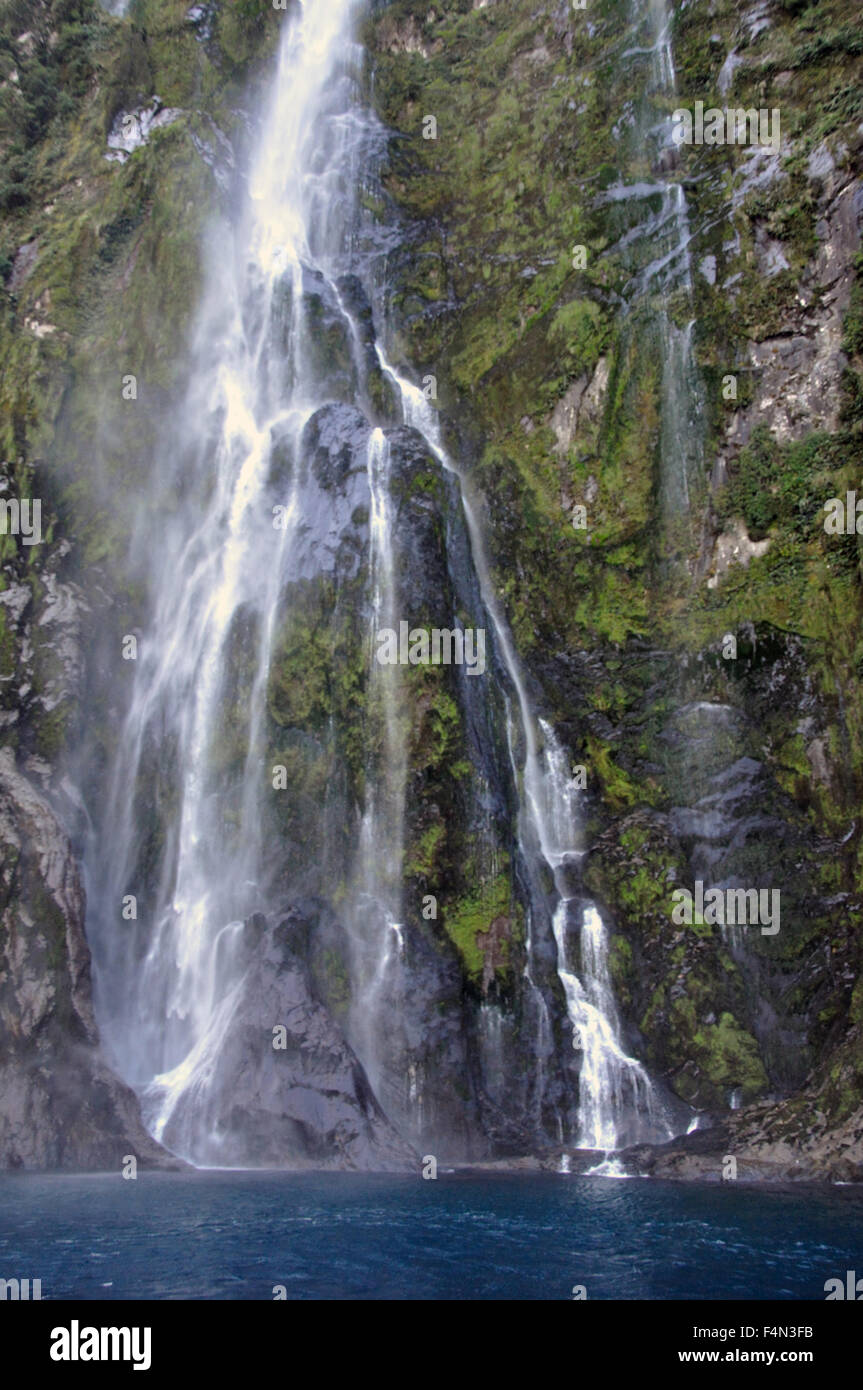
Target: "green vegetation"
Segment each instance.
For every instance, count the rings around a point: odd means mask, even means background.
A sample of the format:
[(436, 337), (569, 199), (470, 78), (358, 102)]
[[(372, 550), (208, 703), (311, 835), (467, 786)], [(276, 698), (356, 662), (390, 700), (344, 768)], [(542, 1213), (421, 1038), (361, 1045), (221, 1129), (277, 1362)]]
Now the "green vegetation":
[(455, 902), (444, 906), (443, 919), (445, 930), (462, 957), (467, 977), (475, 983), (480, 983), (485, 972), (504, 972), (510, 963), (510, 945), (521, 937), (508, 873), (501, 872), (494, 878)]

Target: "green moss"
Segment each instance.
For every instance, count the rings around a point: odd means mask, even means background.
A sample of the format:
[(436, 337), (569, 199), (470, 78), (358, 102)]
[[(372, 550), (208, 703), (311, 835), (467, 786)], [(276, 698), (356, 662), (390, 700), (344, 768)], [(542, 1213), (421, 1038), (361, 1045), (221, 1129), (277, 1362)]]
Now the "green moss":
[(620, 935), (614, 935), (609, 946), (608, 960), (609, 972), (616, 998), (622, 1009), (626, 1011), (631, 1007), (632, 981), (634, 966), (632, 948), (626, 938)]
[(518, 938), (519, 932), (514, 926), (516, 919), (509, 876), (502, 871), (493, 879), (483, 884), (479, 890), (443, 906), (443, 922), (446, 932), (457, 948), (463, 961), (468, 978), (475, 982), (480, 980), (484, 970), (486, 954), (492, 947), (488, 935), (494, 923), (504, 920), (506, 936), (500, 944), (502, 959), (496, 970), (504, 971), (509, 963), (511, 942)]
[(549, 330), (551, 338), (556, 345), (560, 345), (564, 354), (562, 363), (574, 376), (583, 371), (592, 371), (602, 351), (604, 334), (602, 330), (604, 325), (603, 315), (597, 304), (589, 300), (574, 300), (563, 305), (553, 316)]
[(31, 921), (36, 932), (44, 943), (45, 963), (52, 976), (64, 972), (56, 985), (58, 1005), (62, 1009), (67, 1002), (66, 990), (61, 982), (68, 968), (66, 925), (63, 913), (47, 886), (40, 866), (29, 849), (25, 848), (18, 858), (15, 868), (15, 886), (12, 897), (24, 906), (24, 923)]
[(589, 769), (595, 774), (600, 783), (604, 799), (615, 811), (645, 804), (654, 804), (659, 798), (661, 792), (652, 778), (638, 783), (615, 762), (610, 747), (590, 734), (585, 742)]
[(383, 709), (369, 697), (368, 674), (369, 655), (354, 613), (358, 595), (346, 589), (337, 604), (335, 588), (328, 579), (294, 585), (284, 605), (284, 620), (274, 645), (267, 690), (268, 711), (276, 730), (273, 738), (280, 739), (279, 730), (293, 730), (320, 736), (330, 725), (336, 730), (338, 746), (347, 761), (358, 789), (368, 760), (378, 758), (383, 738)]
[(715, 988), (707, 975), (690, 973), (685, 994), (663, 982), (653, 992), (641, 1026), (649, 1041), (649, 1053), (655, 1065), (662, 1058), (669, 1069), (672, 1088), (687, 1102), (723, 1109), (727, 1107), (731, 1093), (740, 1090), (744, 1103), (755, 1099), (768, 1089), (768, 1078), (755, 1038), (741, 1026), (729, 1010), (721, 1010), (717, 1023), (702, 1021), (710, 1012)]
[(405, 875), (430, 879), (436, 866), (439, 851), (446, 837), (446, 829), (442, 822), (436, 821), (425, 830), (409, 855), (405, 867)]
[(312, 628), (291, 614), (280, 635), (268, 688), (268, 706), (272, 717), (279, 726), (288, 727), (321, 729), (330, 717), (333, 703), (332, 692), (332, 638), (327, 628)]
[(460, 709), (451, 688), (451, 677), (447, 668), (433, 665), (419, 666), (407, 668), (412, 708), (412, 731), (409, 757), (412, 769), (429, 773), (444, 771), (448, 764), (455, 763), (464, 748)]
[(217, 37), (222, 51), (232, 64), (241, 71), (273, 47), (280, 20), (285, 16), (273, 9), (272, 0), (234, 0), (233, 4), (219, 6)]
[(750, 539), (763, 539), (775, 525), (781, 524), (787, 534), (808, 538), (824, 520), (823, 503), (830, 494), (825, 492), (835, 468), (845, 464), (842, 439), (817, 434), (783, 447), (777, 444), (766, 426), (758, 426), (749, 443), (741, 452), (734, 466), (730, 483), (718, 500), (717, 509), (721, 517), (742, 516), (746, 523)]
[(755, 1039), (741, 1027), (732, 1014), (724, 1011), (716, 1025), (703, 1026), (695, 1032), (693, 1040), (699, 1064), (711, 1084), (720, 1092), (740, 1088), (744, 1102), (752, 1101), (768, 1089), (768, 1081)]
[(50, 763), (54, 761), (65, 747), (71, 712), (68, 702), (64, 702), (48, 714), (40, 714), (35, 723), (35, 743), (38, 754)]
[(14, 635), (9, 628), (7, 614), (5, 608), (0, 608), (0, 678), (7, 680), (14, 675), (17, 661), (17, 648)]

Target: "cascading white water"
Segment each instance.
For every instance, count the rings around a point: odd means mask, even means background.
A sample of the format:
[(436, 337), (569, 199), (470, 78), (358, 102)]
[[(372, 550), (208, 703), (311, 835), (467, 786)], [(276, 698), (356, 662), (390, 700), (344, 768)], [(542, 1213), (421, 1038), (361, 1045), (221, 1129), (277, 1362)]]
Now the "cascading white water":
[[(317, 275), (333, 292), (350, 232), (361, 126), (354, 79), (361, 51), (350, 36), (354, 0), (309, 0), (284, 27), (272, 100), (262, 124), (245, 207), (229, 237), (211, 249), (206, 289), (195, 340), (187, 399), (170, 449), (157, 466), (157, 497), (180, 491), (183, 500), (166, 519), (160, 541), (153, 621), (141, 640), (135, 685), (115, 769), (105, 833), (89, 872), (101, 927), (95, 930), (96, 998), (105, 1038), (122, 1073), (144, 1092), (144, 1114), (158, 1136), (186, 1091), (203, 1091), (230, 1009), (242, 919), (266, 903), (267, 864), (261, 837), (261, 806), (270, 773), (264, 766), (263, 717), (284, 563), (299, 527), (296, 465), (279, 498), (281, 517), (277, 526), (271, 505), (274, 444), (295, 463), (302, 428), (320, 402), (320, 384), (307, 366), (310, 342), (303, 297), (304, 276)], [(172, 749), (176, 780), (166, 793), (177, 813), (167, 815), (166, 844), (142, 845), (142, 805), (135, 793), (167, 746)], [(154, 852), (161, 856), (157, 898), (136, 905), (146, 923), (141, 957), (136, 960), (116, 926), (119, 905), (140, 876), (142, 857)], [(253, 648), (251, 685), (231, 690), (236, 647)], [(222, 742), (229, 739), (237, 766), (228, 798), (219, 771)], [(206, 1136), (184, 1139), (186, 1156), (207, 1150)], [(225, 727), (227, 705), (235, 708), (237, 731)], [(372, 544), (377, 566), (384, 551)]]
[[(577, 791), (567, 769), (566, 758), (549, 724), (540, 720), (544, 741), (542, 774), (528, 793), (534, 802), (544, 856), (553, 869), (560, 900), (554, 912), (553, 927), (558, 950), (559, 971), (575, 1033), (582, 1049), (579, 1146), (613, 1152), (620, 1144), (622, 1119), (626, 1122), (629, 1141), (634, 1137), (671, 1138), (672, 1131), (642, 1063), (627, 1055), (620, 1041), (620, 1024), (609, 973), (607, 931), (596, 905), (570, 895), (567, 871), (581, 855), (577, 848)], [(567, 925), (573, 912), (580, 916), (581, 980), (567, 965)]]
[[(620, 1043), (620, 1027), (608, 973), (606, 933), (598, 909), (590, 903), (583, 904), (581, 942), (583, 983), (570, 967), (566, 940), (569, 915), (577, 906), (569, 887), (569, 870), (583, 853), (578, 843), (577, 790), (567, 767), (567, 759), (549, 724), (533, 716), (518, 658), (494, 592), (478, 524), (465, 478), (442, 445), (438, 417), (421, 390), (395, 370), (379, 347), (380, 362), (400, 390), (405, 421), (420, 432), (442, 465), (459, 480), (473, 558), (484, 605), (494, 626), (498, 646), (515, 694), (525, 752), (521, 778), (522, 808), (528, 832), (552, 874), (559, 899), (553, 917), (558, 972), (573, 1030), (573, 1043), (583, 1054), (579, 1086), (579, 1146), (612, 1151), (618, 1147), (624, 1122), (628, 1138), (670, 1138), (673, 1133), (642, 1064), (627, 1055)], [(531, 950), (528, 935), (526, 968), (530, 986)], [(547, 1006), (537, 990), (542, 1007), (539, 1016), (547, 1018)]]
[[(690, 419), (690, 413), (700, 414), (700, 395), (692, 348), (693, 319), (682, 328), (676, 324), (663, 305), (659, 315), (659, 326), (663, 348), (661, 461), (662, 465), (662, 503), (667, 516), (680, 515), (689, 511), (691, 480), (702, 463), (701, 432), (697, 420)], [(663, 187), (663, 199), (671, 202), (672, 248), (644, 271), (644, 286), (656, 279), (667, 293), (675, 288), (683, 290), (690, 301), (692, 297), (689, 218), (684, 190), (678, 182)], [(663, 94), (675, 94), (676, 78), (671, 39), (671, 20), (667, 0), (650, 0), (651, 19), (656, 35), (652, 56), (652, 89)], [(673, 149), (669, 116), (663, 123), (663, 146), (665, 150)], [(668, 269), (668, 279), (662, 279)]]
[[(611, 1152), (617, 1147), (625, 1127), (626, 1138), (669, 1139), (674, 1130), (641, 1063), (627, 1055), (620, 1041), (620, 1026), (609, 975), (607, 931), (596, 906), (571, 894), (571, 867), (579, 859), (577, 798), (563, 753), (550, 726), (534, 718), (516, 653), (493, 589), (476, 516), (465, 479), (442, 446), (437, 415), (422, 392), (395, 371), (379, 348), (380, 361), (400, 389), (405, 421), (419, 430), (445, 468), (459, 479), (474, 563), (485, 607), (495, 627), (499, 649), (514, 690), (525, 750), (521, 781), (523, 808), (543, 859), (552, 871), (558, 898), (553, 917), (558, 969), (575, 1042), (583, 1051), (579, 1091), (579, 1145)], [(673, 517), (689, 510), (689, 481), (700, 459), (700, 433), (689, 418), (693, 400), (698, 404), (691, 339), (692, 323), (681, 329), (673, 322), (663, 303), (656, 314), (662, 346), (662, 499), (664, 514)], [(690, 234), (685, 196), (679, 183), (648, 183), (609, 190), (608, 199), (661, 195), (661, 207), (649, 230), (665, 244), (636, 277), (633, 287), (635, 298), (658, 289), (664, 296), (682, 288), (691, 297)], [(648, 0), (648, 21), (655, 40), (646, 51), (651, 57), (651, 91), (673, 92), (676, 80), (671, 41), (671, 21), (666, 0)], [(567, 947), (569, 918), (579, 911), (582, 981), (571, 968)], [(527, 977), (539, 1000), (541, 1017), (547, 1017), (547, 1005), (531, 979), (529, 921)], [(671, 121), (668, 117), (666, 145), (671, 146)], [(632, 240), (645, 233), (637, 228)]]
[[(694, 319), (689, 319), (683, 327), (674, 322), (664, 305), (657, 316), (662, 350), (662, 396), (660, 448), (661, 474), (660, 499), (664, 515), (669, 519), (689, 513), (692, 484), (703, 470), (702, 431), (699, 419), (702, 412), (700, 385), (694, 359), (692, 340)], [(684, 192), (678, 183), (668, 190), (673, 192), (673, 224), (677, 231), (675, 248), (659, 261), (664, 261), (689, 300), (692, 296), (691, 271), (689, 249), (690, 233)], [(659, 273), (667, 267), (663, 265), (653, 273)]]
[(656, 39), (652, 51), (652, 61), (655, 83), (660, 90), (673, 90), (676, 82), (676, 75), (671, 40), (671, 18), (666, 0), (650, 0), (649, 6), (652, 25), (656, 34)]
[[(260, 806), (270, 784), (265, 759), (265, 704), (285, 569), (304, 542), (301, 437), (314, 412), (329, 398), (312, 367), (316, 344), (305, 306), (309, 276), (325, 286), (342, 313), (359, 358), (357, 326), (344, 307), (339, 281), (347, 265), (364, 122), (353, 78), (360, 52), (350, 37), (352, 0), (308, 0), (285, 25), (273, 98), (263, 122), (242, 216), (213, 250), (185, 406), (171, 448), (157, 464), (154, 497), (176, 496), (176, 507), (165, 516), (153, 581), (154, 615), (140, 646), (135, 685), (122, 735), (102, 842), (91, 856), (88, 874), (95, 917), (96, 1000), (104, 1036), (122, 1073), (142, 1092), (147, 1123), (161, 1137), (181, 1109), (185, 1118), (171, 1145), (195, 1162), (218, 1161), (218, 1135), (203, 1132), (188, 1098), (204, 1100), (238, 989), (244, 919), (268, 905), (269, 872)], [(606, 933), (595, 907), (570, 894), (570, 871), (579, 858), (577, 798), (552, 729), (533, 716), (519, 662), (492, 584), (467, 482), (442, 448), (436, 414), (420, 391), (394, 371), (378, 348), (381, 366), (397, 387), (404, 417), (459, 482), (476, 575), (512, 688), (523, 763), (514, 770), (521, 789), (521, 840), (549, 866), (558, 898), (553, 921), (558, 968), (576, 1045), (582, 1052), (579, 1143), (613, 1150), (621, 1137), (654, 1137), (663, 1130), (646, 1073), (623, 1049), (608, 973)], [(378, 668), (372, 658), (374, 632), (394, 623), (394, 536), (389, 484), (389, 445), (381, 430), (372, 430), (368, 443), (369, 545), (369, 705), (381, 718), (380, 764), (367, 782), (355, 860), (347, 875), (352, 902), (346, 914), (354, 953), (351, 1035), (375, 1089), (386, 1083), (383, 1035), (394, 1021), (384, 1016), (402, 954), (400, 883), (407, 759), (396, 668)], [(149, 884), (134, 951), (117, 926), (119, 904), (138, 882)], [(526, 981), (536, 1004), (541, 1053), (552, 1037), (548, 1006), (533, 976), (532, 915), (529, 911)], [(580, 911), (581, 979), (572, 970), (567, 941)], [(407, 1064), (403, 1081), (407, 1105), (423, 1106), (416, 1069)], [(500, 1018), (487, 1008), (482, 1025), (493, 1047), (500, 1049)], [(280, 526), (272, 518), (274, 474), (279, 477)], [(248, 684), (233, 685), (240, 665), (252, 672)], [(174, 780), (163, 772), (167, 748)], [(544, 1079), (535, 1088), (540, 1114)]]

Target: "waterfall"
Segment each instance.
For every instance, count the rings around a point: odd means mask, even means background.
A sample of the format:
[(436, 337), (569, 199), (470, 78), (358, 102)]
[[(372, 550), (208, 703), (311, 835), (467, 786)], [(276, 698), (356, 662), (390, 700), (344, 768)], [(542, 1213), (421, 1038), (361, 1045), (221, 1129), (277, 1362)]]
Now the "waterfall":
[[(693, 318), (680, 328), (663, 304), (658, 317), (663, 352), (661, 443), (661, 503), (666, 517), (689, 513), (691, 480), (698, 479), (703, 471), (702, 435), (699, 420), (703, 412), (700, 383), (695, 366), (692, 348)], [(660, 271), (671, 268), (671, 280), (664, 287), (667, 296), (677, 287), (691, 304), (692, 296), (691, 264), (689, 250), (691, 235), (684, 189), (679, 183), (664, 186), (663, 199), (671, 202), (672, 248), (665, 261), (645, 271), (646, 286)], [(676, 79), (671, 40), (671, 19), (666, 0), (651, 0), (651, 16), (657, 35), (652, 61), (653, 89), (664, 94), (676, 93)], [(662, 127), (662, 152), (673, 148), (670, 117)]]
[[(480, 590), (515, 697), (525, 753), (521, 779), (522, 833), (528, 855), (536, 851), (552, 874), (558, 900), (552, 916), (558, 974), (564, 994), (575, 1047), (583, 1052), (579, 1084), (579, 1146), (612, 1152), (625, 1141), (672, 1138), (673, 1130), (643, 1066), (624, 1051), (608, 970), (607, 934), (597, 907), (572, 890), (573, 871), (584, 853), (578, 842), (577, 790), (567, 768), (567, 759), (549, 723), (533, 715), (520, 663), (494, 590), (477, 517), (466, 478), (442, 445), (438, 416), (420, 389), (396, 371), (379, 347), (380, 361), (400, 391), (405, 421), (421, 433), (446, 470), (458, 479)], [(567, 940), (569, 920), (580, 910), (583, 982), (571, 968)], [(527, 983), (536, 991), (531, 975), (531, 937), (527, 943)], [(547, 1019), (547, 1006), (541, 996), (540, 1020)]]
[[(673, 537), (679, 521), (690, 513), (692, 489), (703, 483), (704, 467), (703, 442), (703, 388), (693, 355), (691, 234), (685, 191), (679, 182), (667, 179), (638, 177), (629, 183), (612, 185), (602, 198), (624, 212), (632, 204), (639, 219), (618, 238), (615, 248), (627, 257), (633, 274), (625, 293), (630, 309), (647, 306), (661, 362), (660, 504), (665, 522)], [(676, 94), (676, 76), (671, 40), (671, 18), (667, 0), (638, 0), (634, 16), (636, 26), (646, 25), (653, 40), (648, 46), (627, 48), (622, 58), (644, 56), (650, 60), (645, 95), (635, 132), (639, 162), (653, 148), (653, 163), (659, 170), (677, 162), (678, 154), (672, 138), (672, 115), (655, 108), (649, 97), (667, 98)], [(641, 216), (640, 210), (658, 199), (659, 208)]]
[[(396, 625), (398, 563), (388, 431), (369, 425), (372, 373), (391, 385), (398, 412), (457, 483), (476, 581), (513, 698), (508, 698), (510, 760), (519, 794), (519, 842), (530, 879), (524, 987), (536, 1018), (535, 1124), (540, 1131), (553, 1023), (540, 982), (539, 933), (553, 946), (575, 1050), (580, 1052), (578, 1143), (611, 1152), (630, 1140), (670, 1135), (648, 1076), (624, 1046), (610, 982), (607, 933), (597, 908), (578, 888), (582, 855), (578, 795), (554, 730), (532, 710), (526, 681), (493, 585), (468, 480), (442, 446), (438, 417), (424, 396), (363, 333), (354, 307), (363, 261), (355, 241), (361, 172), (386, 136), (360, 104), (356, 77), (362, 52), (350, 36), (355, 0), (307, 0), (284, 24), (272, 97), (262, 120), (242, 206), (234, 222), (213, 232), (185, 399), (154, 461), (152, 510), (161, 525), (150, 569), (151, 613), (136, 641), (134, 681), (114, 760), (105, 812), (87, 850), (86, 871), (97, 1012), (107, 1048), (120, 1073), (139, 1090), (146, 1123), (169, 1147), (197, 1164), (219, 1164), (224, 1140), (214, 1080), (224, 1038), (232, 1028), (249, 948), (246, 925), (271, 908), (278, 871), (266, 826), (281, 767), (268, 765), (267, 687), (286, 612), (284, 593), (308, 580), (316, 554), (334, 546), (340, 523), (310, 459), (309, 430), (335, 403), (349, 413), (365, 450), (365, 468), (343, 501), (349, 516), (367, 513), (365, 641), (368, 748), (349, 863), (323, 844), (314, 846), (335, 881), (350, 947), (352, 987), (345, 1031), (379, 1101), (398, 1122), (420, 1127), (425, 1110), (422, 1071), (400, 1040), (406, 1029), (402, 903), (407, 750), (406, 697), (399, 668), (375, 662), (375, 635)], [(502, 1015), (493, 1003), (479, 1010), (478, 1033), (492, 1063), (491, 1080), (504, 1094)], [(336, 364), (326, 359), (319, 317), (323, 304), (349, 348)], [(572, 1127), (557, 1113), (560, 1142)], [(154, 548), (144, 526), (138, 546)]]
[[(322, 285), (339, 301), (335, 283), (347, 250), (366, 126), (355, 95), (360, 49), (351, 39), (352, 0), (308, 0), (283, 28), (272, 98), (263, 118), (241, 214), (211, 237), (204, 297), (196, 329), (186, 400), (155, 463), (155, 498), (174, 497), (174, 510), (162, 508), (157, 561), (151, 576), (154, 599), (150, 628), (140, 636), (133, 693), (120, 738), (101, 836), (88, 849), (87, 866), (96, 1004), (106, 1045), (121, 1073), (142, 1092), (145, 1119), (157, 1136), (165, 1136), (180, 1096), (206, 1098), (209, 1076), (232, 1005), (244, 918), (266, 906), (270, 866), (263, 842), (263, 806), (272, 770), (264, 766), (263, 715), (284, 570), (305, 524), (299, 502), (301, 431), (316, 407), (332, 397), (315, 366), (313, 332), (305, 307), (305, 287)], [(376, 482), (386, 451), (376, 435), (368, 458), (380, 511), (373, 527), (372, 561), (382, 603), (387, 599), (385, 490)], [(215, 1139), (190, 1121), (169, 1142), (184, 1156), (204, 1162), (213, 1159)], [(131, 918), (120, 922), (120, 904), (132, 900)], [(367, 812), (366, 839), (373, 833), (374, 807)], [(250, 675), (236, 686), (238, 666)], [(366, 844), (359, 864), (373, 860)]]

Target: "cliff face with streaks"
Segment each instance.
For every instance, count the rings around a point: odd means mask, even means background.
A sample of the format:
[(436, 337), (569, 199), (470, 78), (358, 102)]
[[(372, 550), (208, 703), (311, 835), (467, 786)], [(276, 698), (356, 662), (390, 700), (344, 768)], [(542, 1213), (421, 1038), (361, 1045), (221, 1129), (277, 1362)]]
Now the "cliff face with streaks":
[[(609, 934), (609, 971), (626, 1051), (643, 1063), (670, 1105), (715, 1133), (632, 1161), (663, 1172), (717, 1174), (722, 1152), (740, 1154), (753, 1174), (860, 1176), (863, 1128), (861, 552), (855, 528), (826, 529), (825, 503), (863, 490), (861, 470), (861, 43), (848, 0), (643, 5), (393, 2), (361, 16), (366, 95), (384, 128), (375, 165), (361, 176), (363, 273), (335, 298), (311, 279), (302, 291), (331, 402), (307, 442), (320, 485), (315, 505), (338, 518), (338, 544), (325, 561), (319, 548), (285, 604), (266, 689), (268, 760), (289, 767), (291, 790), (266, 827), (273, 875), (263, 954), (331, 1060), (362, 1167), (408, 1104), (398, 1086), (425, 1087), (425, 1118), (408, 1140), (468, 1158), (573, 1148), (581, 1061), (550, 944), (536, 967), (548, 1011), (542, 1103), (535, 1107), (536, 1028), (525, 978), (532, 897), (518, 841), (519, 772), (511, 770), (505, 661), (490, 648), (491, 692), (483, 703), (447, 670), (410, 670), (403, 859), (407, 1021), (394, 1028), (377, 1101), (356, 1070), (351, 955), (343, 920), (350, 850), (382, 736), (364, 666), (365, 452), (370, 425), (391, 436), (403, 554), (401, 608), (424, 624), (482, 610), (451, 478), (399, 419), (375, 346), (416, 384), (433, 380), (442, 441), (470, 483), (497, 599), (524, 667), (530, 702), (584, 778), (578, 893), (598, 904)], [(2, 535), (0, 613), (3, 885), (1, 1159), (26, 1166), (114, 1166), (113, 1145), (153, 1157), (132, 1092), (106, 1069), (93, 1020), (80, 861), (104, 807), (132, 682), (118, 654), (125, 634), (147, 632), (158, 537), (184, 505), (182, 476), (160, 491), (150, 486), (167, 419), (184, 408), (209, 227), (231, 223), (284, 15), (265, 4), (136, 0), (118, 17), (85, 0), (0, 6), (0, 400), (4, 498), (42, 497), (42, 543)], [(674, 914), (675, 890), (697, 884), (780, 893), (778, 932)], [(773, 143), (669, 144), (668, 120), (696, 106), (779, 112)], [(152, 764), (133, 789), (146, 833), (136, 869), (139, 897), (163, 874), (175, 799), (169, 772)], [(227, 788), (244, 752), (238, 714), (251, 685), (249, 647), (237, 632), (218, 766)], [(359, 420), (342, 299), (363, 329), (368, 388)], [(303, 1158), (323, 1154), (336, 1130), (299, 1110)], [(268, 1129), (275, 1102), (260, 1075), (243, 1125)], [(223, 1060), (228, 1090), (249, 1063), (244, 1048)], [(298, 922), (287, 958), (275, 949), (288, 921)], [(487, 1031), (493, 1015), (503, 1037), (491, 1063)], [(572, 932), (568, 960), (579, 972), (581, 943)]]
[[(860, 46), (848, 5), (691, 5), (669, 7), (672, 70), (656, 75), (657, 10), (626, 4), (532, 7), (501, 3), (484, 7), (391, 5), (373, 23), (376, 101), (396, 131), (388, 188), (409, 227), (406, 247), (393, 260), (392, 316), (404, 356), (439, 375), (443, 426), (480, 483), (497, 584), (535, 684), (535, 699), (565, 734), (572, 763), (587, 768), (590, 805), (586, 882), (614, 924), (611, 975), (637, 1050), (678, 1095), (713, 1117), (757, 1101), (739, 1120), (739, 1150), (773, 1156), (787, 1142), (785, 1167), (855, 1170), (860, 1160), (860, 555), (858, 535), (827, 533), (825, 503), (860, 485)], [(671, 891), (696, 882), (780, 889), (782, 922), (776, 935), (672, 920)], [(701, 108), (756, 108), (778, 125), (774, 144), (661, 145), (662, 117)], [(422, 139), (424, 117), (437, 114), (437, 139)]]

